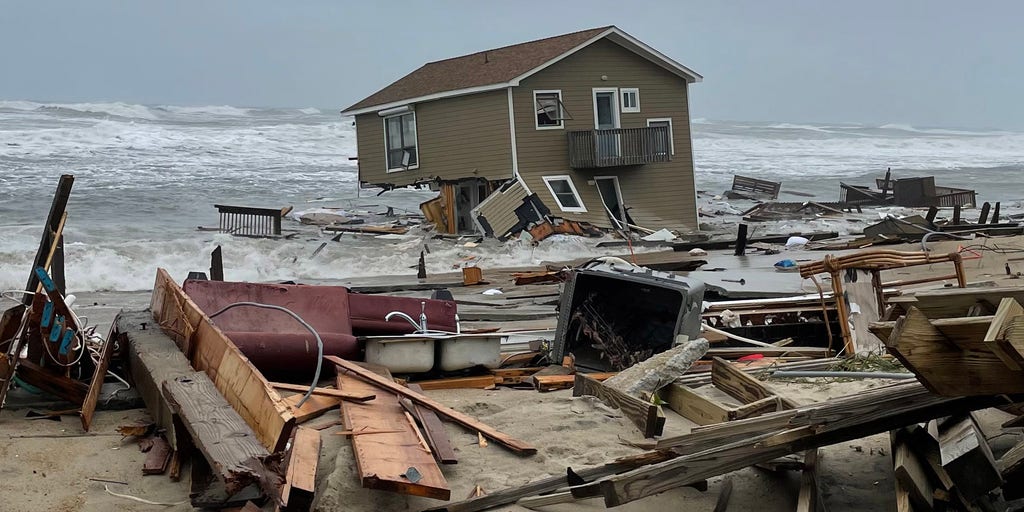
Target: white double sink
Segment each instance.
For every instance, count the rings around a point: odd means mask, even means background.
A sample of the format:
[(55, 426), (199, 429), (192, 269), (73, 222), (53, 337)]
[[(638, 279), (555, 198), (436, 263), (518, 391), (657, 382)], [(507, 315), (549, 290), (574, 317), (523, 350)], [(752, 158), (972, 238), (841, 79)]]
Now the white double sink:
[(462, 333), (432, 332), (392, 336), (370, 336), (361, 338), (365, 343), (365, 362), (381, 365), (396, 373), (424, 373), (435, 369), (444, 372), (456, 371), (478, 366), (494, 369), (501, 365), (503, 351), (522, 351), (530, 340), (553, 339), (553, 331), (533, 331), (528, 333)]

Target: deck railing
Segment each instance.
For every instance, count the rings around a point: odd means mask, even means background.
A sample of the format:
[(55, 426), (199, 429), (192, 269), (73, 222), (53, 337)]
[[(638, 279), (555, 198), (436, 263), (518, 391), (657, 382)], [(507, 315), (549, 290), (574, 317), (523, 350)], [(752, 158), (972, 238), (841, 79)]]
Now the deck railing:
[(606, 129), (602, 130), (572, 131), (567, 132), (570, 166), (575, 169), (581, 169), (639, 165), (655, 162), (666, 162), (671, 160), (671, 142), (668, 127), (664, 126), (655, 127)]
[(259, 208), (223, 205), (215, 205), (220, 215), (219, 232), (242, 236), (262, 237), (282, 235), (282, 218), (292, 208), (277, 209)]

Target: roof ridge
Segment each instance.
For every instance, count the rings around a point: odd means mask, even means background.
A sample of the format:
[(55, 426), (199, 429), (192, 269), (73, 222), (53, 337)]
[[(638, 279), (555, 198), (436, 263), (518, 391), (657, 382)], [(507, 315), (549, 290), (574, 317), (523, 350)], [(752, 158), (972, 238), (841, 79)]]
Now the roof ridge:
[(461, 59), (475, 55), (502, 50), (508, 49), (520, 46), (532, 44), (550, 40), (563, 38), (589, 32), (599, 33), (616, 27), (613, 25), (580, 30), (574, 32), (545, 37), (537, 39), (474, 52), (470, 53), (429, 62), (423, 65), (436, 64), (457, 59)]

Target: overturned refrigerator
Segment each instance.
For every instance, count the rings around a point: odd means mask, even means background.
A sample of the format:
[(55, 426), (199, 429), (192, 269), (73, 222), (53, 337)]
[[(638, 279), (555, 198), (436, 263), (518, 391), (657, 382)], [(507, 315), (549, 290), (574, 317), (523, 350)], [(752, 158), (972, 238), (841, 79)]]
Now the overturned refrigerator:
[(680, 334), (692, 339), (700, 337), (704, 282), (632, 265), (626, 261), (594, 261), (576, 270), (569, 276), (561, 296), (557, 328), (551, 354), (553, 361), (561, 361), (564, 356), (572, 354), (577, 367), (598, 371), (618, 371), (671, 348)]

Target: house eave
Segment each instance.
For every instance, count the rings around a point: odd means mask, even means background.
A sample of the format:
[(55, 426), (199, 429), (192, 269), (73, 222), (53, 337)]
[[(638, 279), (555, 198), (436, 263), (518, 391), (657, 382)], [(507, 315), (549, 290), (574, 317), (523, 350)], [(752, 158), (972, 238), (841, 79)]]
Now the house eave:
[(350, 108), (339, 112), (344, 116), (353, 116), (370, 113), (397, 107), (452, 97), (468, 95), (505, 89), (512, 84), (505, 82), (491, 84), (449, 91), (440, 92), (422, 96), (354, 109)]

